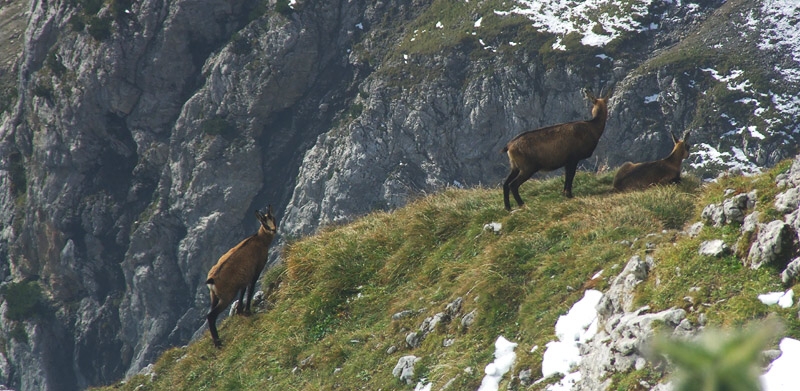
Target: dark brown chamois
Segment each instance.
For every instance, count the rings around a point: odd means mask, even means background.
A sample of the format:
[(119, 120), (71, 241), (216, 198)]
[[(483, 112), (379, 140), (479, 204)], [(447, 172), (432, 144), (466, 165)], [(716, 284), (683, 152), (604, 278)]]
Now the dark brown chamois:
[(670, 131), (674, 146), (670, 155), (663, 159), (655, 161), (636, 163), (626, 162), (620, 167), (615, 175), (613, 182), (613, 186), (617, 191), (638, 190), (644, 189), (650, 186), (674, 183), (680, 183), (681, 165), (682, 161), (689, 156), (689, 150), (688, 139), (691, 131), (687, 131), (679, 141)]
[(276, 233), (277, 227), (270, 205), (266, 215), (258, 211), (254, 212), (261, 224), (258, 232), (242, 241), (219, 258), (218, 262), (209, 271), (206, 282), (209, 288), (211, 301), (211, 308), (207, 316), (208, 326), (215, 346), (219, 348), (221, 344), (216, 327), (216, 321), (219, 314), (228, 307), (238, 294), (240, 294), (236, 312), (242, 314), (246, 289), (248, 293), (244, 312), (248, 315), (251, 311), (251, 303), (257, 281), (268, 259), (268, 249)]
[(590, 157), (595, 149), (603, 133), (608, 115), (607, 102), (610, 97), (610, 92), (599, 99), (588, 91), (584, 91), (586, 98), (593, 104), (592, 111), (592, 118), (587, 121), (581, 121), (569, 122), (524, 132), (512, 139), (502, 151), (508, 154), (511, 170), (503, 185), (505, 209), (510, 211), (509, 190), (513, 195), (520, 208), (524, 203), (519, 194), (519, 187), (535, 173), (539, 171), (549, 171), (565, 167), (565, 181), (563, 193), (566, 197), (572, 198), (572, 184), (579, 161)]

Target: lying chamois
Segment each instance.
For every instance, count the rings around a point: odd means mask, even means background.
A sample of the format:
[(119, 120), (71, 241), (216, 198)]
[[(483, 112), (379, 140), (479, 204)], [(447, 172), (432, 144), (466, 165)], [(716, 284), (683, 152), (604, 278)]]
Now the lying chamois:
[(680, 141), (671, 133), (674, 146), (670, 155), (663, 159), (655, 161), (638, 163), (625, 162), (619, 169), (615, 175), (613, 182), (613, 186), (617, 191), (638, 190), (644, 189), (650, 186), (663, 184), (678, 183), (682, 180), (680, 177), (682, 160), (689, 156), (689, 146), (687, 142), (691, 131), (687, 131)]
[(255, 214), (261, 224), (257, 233), (245, 239), (220, 257), (216, 265), (211, 268), (208, 274), (206, 283), (210, 289), (211, 309), (207, 316), (208, 325), (215, 346), (219, 348), (221, 344), (216, 327), (216, 321), (219, 314), (226, 309), (239, 293), (239, 301), (236, 312), (241, 314), (246, 290), (248, 290), (245, 314), (250, 314), (252, 300), (256, 283), (268, 259), (268, 249), (276, 233), (277, 227), (272, 211), (269, 205), (266, 216), (257, 210)]
[(519, 187), (535, 173), (539, 171), (549, 171), (565, 167), (565, 181), (563, 193), (568, 198), (572, 198), (572, 184), (579, 161), (591, 156), (604, 130), (608, 114), (607, 102), (610, 97), (610, 92), (599, 99), (588, 91), (584, 91), (586, 98), (593, 103), (591, 120), (585, 121), (579, 121), (564, 123), (529, 131), (520, 134), (510, 141), (502, 151), (508, 154), (511, 170), (503, 185), (505, 209), (510, 212), (509, 189), (512, 193), (517, 203), (520, 208), (524, 203), (519, 194)]

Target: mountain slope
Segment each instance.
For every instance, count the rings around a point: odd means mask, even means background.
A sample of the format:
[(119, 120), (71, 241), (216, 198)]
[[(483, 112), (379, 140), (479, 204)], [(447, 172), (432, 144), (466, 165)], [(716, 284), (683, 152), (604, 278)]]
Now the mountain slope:
[(590, 116), (579, 91), (613, 88), (608, 126), (593, 157), (581, 165), (591, 173), (626, 162), (664, 157), (672, 144), (667, 131), (678, 133), (691, 129), (695, 143), (689, 167), (706, 179), (728, 170), (758, 171), (796, 154), (800, 82), (796, 79), (796, 2), (789, 0), (684, 2), (641, 0), (582, 2), (568, 29), (559, 27), (564, 20), (539, 20), (529, 9), (539, 3), (550, 16), (575, 2), (412, 0), (341, 0), (318, 2), (191, 0), (100, 0), (51, 1), (17, 0), (3, 3), (0, 14), (4, 35), (0, 82), (0, 291), (0, 309), (16, 304), (14, 292), (34, 292), (31, 302), (0, 317), (0, 383), (16, 389), (70, 391), (108, 383), (139, 372), (169, 347), (184, 345), (201, 331), (208, 302), (204, 275), (219, 256), (258, 226), (251, 212), (270, 204), (281, 218), (278, 242), (291, 242), (328, 225), (346, 222), (376, 210), (388, 211), (449, 186), (494, 186), (506, 175), (507, 161), (499, 151), (509, 138), (528, 129)]
[[(234, 316), (221, 324), (222, 350), (215, 350), (207, 335), (186, 347), (167, 350), (149, 374), (136, 376), (108, 389), (148, 390), (169, 389), (412, 389), (418, 382), (433, 383), (433, 390), (449, 384), (451, 389), (477, 389), (484, 375), (483, 367), (492, 361), (493, 344), (499, 335), (519, 344), (513, 371), (502, 382), (517, 390), (540, 377), (545, 344), (555, 339), (553, 325), (588, 289), (607, 290), (632, 255), (653, 257), (651, 275), (640, 284), (633, 299), (639, 312), (652, 313), (673, 308), (684, 312), (689, 325), (735, 328), (773, 313), (787, 324), (786, 335), (800, 337), (797, 309), (774, 309), (759, 302), (756, 294), (782, 289), (777, 265), (751, 270), (732, 252), (717, 258), (697, 254), (701, 241), (720, 237), (731, 246), (741, 238), (737, 225), (705, 226), (698, 237), (680, 231), (686, 225), (698, 220), (705, 205), (723, 200), (729, 187), (742, 194), (757, 188), (758, 200), (755, 207), (764, 217), (776, 213), (771, 201), (779, 191), (774, 182), (777, 175), (788, 170), (789, 162), (759, 177), (730, 177), (702, 187), (690, 177), (682, 185), (624, 194), (611, 192), (611, 174), (576, 176), (574, 200), (560, 197), (561, 179), (534, 181), (523, 186), (527, 207), (510, 215), (501, 209), (499, 189), (449, 190), (419, 199), (391, 213), (373, 213), (343, 226), (329, 226), (317, 235), (291, 243), (285, 250), (284, 265), (266, 274), (263, 283), (280, 281), (280, 288), (269, 297), (270, 308), (249, 318)], [(639, 370), (605, 373), (612, 383), (621, 386), (661, 380), (662, 371), (649, 366)], [(401, 358), (410, 354), (419, 358), (406, 385), (392, 373)], [(747, 238), (737, 251), (746, 253)], [(557, 377), (532, 388), (539, 390)]]

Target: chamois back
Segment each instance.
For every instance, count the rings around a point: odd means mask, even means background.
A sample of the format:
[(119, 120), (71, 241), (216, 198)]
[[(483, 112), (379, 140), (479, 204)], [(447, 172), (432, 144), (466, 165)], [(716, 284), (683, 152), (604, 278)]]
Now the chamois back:
[[(209, 329), (215, 346), (220, 347), (221, 343), (216, 328), (216, 320), (219, 314), (232, 303), (238, 294), (240, 298), (236, 313), (242, 313), (243, 305), (245, 314), (249, 314), (251, 310), (251, 303), (257, 281), (268, 259), (268, 250), (277, 230), (277, 225), (270, 205), (266, 215), (256, 210), (256, 216), (261, 224), (257, 233), (245, 239), (221, 256), (218, 261), (209, 271), (206, 282), (208, 286), (211, 300), (211, 308), (207, 318)], [(247, 292), (246, 306), (244, 303), (245, 292)]]
[(670, 133), (674, 144), (672, 151), (666, 158), (654, 161), (638, 163), (626, 162), (620, 167), (615, 175), (613, 182), (614, 189), (618, 191), (641, 190), (654, 185), (661, 185), (680, 182), (681, 167), (682, 161), (688, 157), (690, 148), (688, 142), (690, 131), (686, 131), (680, 140)]
[(586, 97), (592, 104), (592, 118), (585, 121), (578, 121), (559, 124), (524, 132), (509, 141), (503, 150), (508, 155), (511, 168), (510, 172), (504, 183), (504, 204), (506, 209), (510, 211), (509, 192), (513, 194), (516, 202), (521, 207), (524, 203), (519, 195), (519, 186), (526, 181), (535, 173), (539, 171), (550, 171), (563, 167), (565, 168), (565, 182), (563, 194), (568, 197), (572, 197), (572, 184), (579, 161), (591, 157), (604, 131), (608, 115), (607, 103), (611, 95), (611, 91), (599, 98), (588, 91), (584, 91)]

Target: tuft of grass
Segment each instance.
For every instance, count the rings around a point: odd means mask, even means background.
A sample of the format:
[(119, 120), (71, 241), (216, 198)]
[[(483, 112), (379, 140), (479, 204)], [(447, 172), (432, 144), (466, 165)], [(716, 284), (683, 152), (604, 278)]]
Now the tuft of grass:
[[(724, 179), (704, 187), (692, 177), (679, 186), (655, 187), (642, 192), (616, 193), (611, 188), (612, 173), (601, 174), (577, 173), (574, 199), (561, 197), (562, 178), (529, 181), (521, 188), (527, 206), (508, 214), (503, 208), (500, 188), (448, 189), (391, 212), (374, 212), (347, 225), (327, 227), (314, 236), (293, 240), (285, 250), (282, 265), (265, 273), (263, 284), (278, 287), (269, 296), (270, 310), (248, 318), (236, 316), (224, 320), (219, 327), (224, 346), (218, 351), (207, 337), (185, 347), (169, 350), (155, 365), (155, 377), (134, 377), (112, 389), (278, 389), (287, 390), (351, 388), (380, 389), (411, 389), (390, 374), (400, 357), (412, 354), (422, 359), (415, 368), (415, 381), (424, 378), (438, 388), (450, 381), (459, 389), (477, 389), (483, 376), (481, 369), (492, 360), (493, 344), (499, 334), (519, 344), (514, 373), (526, 368), (540, 374), (543, 349), (530, 351), (554, 339), (554, 322), (590, 288), (603, 290), (632, 255), (651, 254), (656, 264), (649, 278), (637, 287), (637, 304), (651, 306), (654, 311), (674, 307), (685, 308), (693, 321), (704, 313), (709, 325), (729, 329), (774, 312), (786, 322), (788, 335), (800, 335), (800, 325), (793, 311), (763, 306), (755, 295), (781, 286), (774, 270), (750, 270), (732, 255), (712, 260), (697, 255), (700, 242), (711, 237), (734, 241), (738, 227), (706, 228), (698, 238), (689, 238), (678, 231), (698, 219), (705, 203), (722, 201), (724, 190), (732, 186), (741, 191), (756, 189), (766, 202), (773, 193), (775, 175), (789, 166), (785, 164), (759, 177)], [(454, 319), (440, 323), (415, 349), (406, 345), (405, 337), (459, 296), (463, 301), (461, 313)], [(614, 375), (616, 388), (660, 380), (662, 371), (647, 369)], [(460, 317), (475, 310), (477, 318), (470, 328), (462, 327)], [(499, 234), (483, 228), (490, 221), (503, 224)], [(393, 321), (392, 314), (410, 310), (410, 315)], [(599, 270), (604, 270), (603, 279), (591, 279)], [(442, 345), (446, 338), (455, 341), (449, 348)]]

